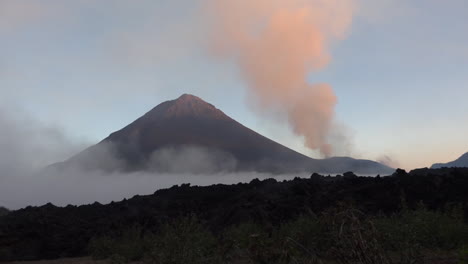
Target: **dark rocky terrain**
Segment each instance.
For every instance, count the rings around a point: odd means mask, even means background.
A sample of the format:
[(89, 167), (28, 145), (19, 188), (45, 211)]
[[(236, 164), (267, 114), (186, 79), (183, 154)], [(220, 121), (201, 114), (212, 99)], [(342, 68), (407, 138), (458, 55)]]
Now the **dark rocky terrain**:
[(432, 165), (432, 166), (430, 167), (434, 169), (448, 167), (446, 168), (455, 167), (468, 167), (468, 152), (464, 154), (461, 157), (454, 161), (446, 163), (437, 163)]
[[(303, 171), (310, 171), (322, 173), (343, 173), (347, 171), (371, 175), (392, 173), (394, 170), (382, 164), (368, 160), (359, 160), (346, 157), (337, 157), (320, 160), (311, 158), (294, 151), (255, 132), (234, 120), (212, 105), (195, 96), (186, 94), (175, 100), (162, 103), (135, 121), (119, 131), (113, 133), (101, 142), (87, 149), (69, 160), (53, 166), (60, 167), (80, 166), (91, 169), (122, 170), (167, 170), (166, 166), (173, 158), (160, 162), (154, 162), (154, 156), (162, 150), (169, 150), (173, 153), (178, 153), (187, 147), (197, 147), (208, 153), (213, 165), (226, 164), (213, 170), (248, 171), (253, 171), (277, 173), (291, 173)], [(167, 157), (167, 153), (161, 155)]]
[(415, 170), (409, 173), (399, 170), (391, 176), (383, 177), (360, 177), (348, 172), (344, 176), (328, 177), (313, 174), (310, 178), (279, 182), (273, 179), (261, 181), (255, 179), (249, 183), (232, 185), (217, 185), (202, 187), (184, 185), (156, 191), (153, 195), (143, 196), (136, 196), (130, 199), (104, 205), (97, 203), (91, 205), (59, 207), (49, 204), (39, 207), (28, 207), (0, 217), (0, 247), (3, 260), (24, 259), (42, 259), (83, 256), (87, 254), (87, 246), (91, 238), (120, 231), (135, 225), (141, 226), (146, 230), (157, 230), (163, 224), (184, 216), (195, 215), (205, 223), (215, 234), (233, 225), (250, 222), (259, 224), (264, 227), (281, 225), (305, 213), (318, 214), (345, 204), (351, 205), (368, 215), (391, 215), (405, 208), (416, 208), (422, 203), (430, 210), (444, 210), (457, 204), (468, 217), (468, 169), (453, 168), (455, 169), (425, 169)]

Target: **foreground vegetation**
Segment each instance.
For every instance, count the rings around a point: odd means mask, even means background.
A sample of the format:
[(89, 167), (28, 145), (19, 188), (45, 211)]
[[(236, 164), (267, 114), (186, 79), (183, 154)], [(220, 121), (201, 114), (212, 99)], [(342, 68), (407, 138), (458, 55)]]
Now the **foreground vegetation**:
[[(270, 263), (424, 263), (466, 263), (467, 246), (468, 186), (468, 169), (423, 169), (407, 173), (400, 170), (388, 177), (359, 177), (351, 173), (336, 177), (326, 177), (314, 174), (309, 178), (279, 182), (273, 179), (233, 185), (218, 185), (199, 187), (186, 184), (159, 191), (147, 196), (136, 196), (130, 199), (103, 205), (96, 203), (91, 205), (58, 207), (50, 204), (39, 207), (29, 207), (0, 216), (0, 261), (51, 259), (83, 257), (91, 254), (96, 258), (104, 258), (116, 263), (136, 261), (151, 263)], [(437, 262), (434, 258), (440, 258), (447, 262)]]
[(309, 214), (301, 216), (295, 220), (276, 227), (264, 226), (253, 223), (245, 223), (231, 227), (218, 234), (214, 233), (195, 216), (183, 218), (166, 224), (156, 233), (150, 232), (139, 226), (134, 226), (119, 233), (92, 238), (89, 245), (89, 252), (96, 259), (108, 259), (113, 263), (126, 263), (140, 261), (147, 263), (166, 263), (170, 264), (185, 263), (257, 263), (261, 264), (304, 263), (380, 263), (384, 264), (399, 263), (407, 264), (426, 263), (467, 263), (468, 225), (464, 222), (462, 212), (458, 206), (444, 213), (431, 211), (422, 206), (416, 210), (403, 210), (400, 214), (388, 215), (365, 216), (359, 210), (351, 209), (330, 210), (319, 215)]

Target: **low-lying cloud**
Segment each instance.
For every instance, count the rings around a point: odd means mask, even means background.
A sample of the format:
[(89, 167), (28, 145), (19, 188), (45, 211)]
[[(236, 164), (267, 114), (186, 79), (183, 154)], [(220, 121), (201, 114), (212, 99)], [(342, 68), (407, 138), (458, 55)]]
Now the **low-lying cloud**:
[(76, 153), (87, 145), (86, 143), (74, 143), (66, 136), (62, 130), (52, 125), (43, 124), (17, 111), (4, 109), (0, 108), (0, 125), (1, 129), (0, 138), (0, 176), (11, 175), (18, 175), (30, 173), (48, 164), (65, 159)]
[(161, 149), (154, 152), (151, 156), (149, 163), (151, 167), (150, 170), (165, 173), (181, 173), (204, 174), (212, 174), (220, 172), (227, 172), (234, 171), (238, 162), (231, 154), (218, 150), (214, 150), (196, 146), (186, 146), (188, 147), (178, 148), (174, 147)]
[[(185, 183), (202, 186), (221, 183), (226, 184), (232, 184), (240, 182), (248, 182), (255, 178), (263, 179), (267, 178), (288, 179), (299, 176), (308, 176), (309, 173), (289, 175), (273, 175), (266, 173), (249, 172), (237, 173), (231, 172), (236, 165), (236, 160), (227, 153), (191, 146), (184, 148), (168, 148), (157, 151), (151, 156), (150, 163), (154, 167), (152, 172), (125, 172), (121, 170), (98, 170), (77, 166), (64, 167), (47, 165), (67, 159), (83, 150), (88, 144), (68, 138), (63, 131), (53, 126), (43, 124), (26, 116), (12, 111), (0, 110), (0, 126), (2, 130), (0, 137), (0, 205), (12, 209), (16, 209), (31, 205), (42, 205), (49, 202), (58, 205), (64, 206), (68, 204), (86, 204), (95, 202), (106, 203), (132, 197), (136, 195), (152, 194), (159, 189)], [(114, 149), (106, 145), (90, 154), (85, 151), (81, 154), (89, 162), (93, 161), (105, 167), (116, 169), (123, 167), (121, 161), (115, 154)]]

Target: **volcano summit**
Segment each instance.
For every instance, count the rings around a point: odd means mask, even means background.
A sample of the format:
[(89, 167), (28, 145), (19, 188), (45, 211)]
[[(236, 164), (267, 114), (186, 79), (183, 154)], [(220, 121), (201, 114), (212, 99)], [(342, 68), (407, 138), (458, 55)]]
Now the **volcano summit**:
[(212, 105), (193, 95), (185, 94), (174, 100), (163, 102), (141, 117), (122, 129), (111, 134), (101, 142), (87, 149), (68, 160), (56, 165), (60, 167), (78, 166), (90, 169), (137, 171), (192, 172), (198, 173), (224, 171), (251, 171), (277, 173), (311, 172), (330, 173), (342, 173), (348, 171), (364, 174), (385, 174), (394, 172), (391, 168), (376, 162), (368, 160), (359, 160), (346, 157), (337, 157), (325, 159), (313, 159), (290, 149), (261, 135), (237, 122)]

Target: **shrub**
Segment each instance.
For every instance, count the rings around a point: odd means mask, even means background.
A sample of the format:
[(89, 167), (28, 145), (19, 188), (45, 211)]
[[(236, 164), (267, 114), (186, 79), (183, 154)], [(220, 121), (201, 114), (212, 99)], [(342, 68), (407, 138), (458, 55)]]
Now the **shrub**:
[(381, 236), (373, 222), (365, 217), (359, 210), (350, 209), (337, 213), (334, 217), (331, 224), (332, 228), (333, 246), (330, 253), (341, 263), (346, 264), (350, 263), (371, 264), (387, 264), (391, 263), (391, 260), (384, 249), (381, 243)]
[(116, 241), (113, 239), (107, 236), (104, 236), (100, 237), (92, 238), (89, 243), (88, 247), (88, 251), (95, 260), (100, 260), (109, 258), (113, 253), (115, 251), (115, 247)]
[[(111, 263), (118, 264), (139, 261), (158, 264), (201, 263), (257, 263), (262, 264), (311, 263), (316, 264), (326, 260), (346, 264), (356, 263), (365, 264), (389, 264), (396, 263), (409, 264), (422, 263), (424, 260), (422, 252), (455, 252), (454, 250), (468, 244), (468, 226), (463, 219), (463, 212), (457, 207), (447, 210), (443, 213), (439, 211), (431, 211), (421, 206), (416, 210), (403, 209), (400, 213), (389, 215), (366, 215), (362, 212), (351, 208), (339, 208), (328, 211), (318, 216), (312, 214), (300, 216), (296, 220), (277, 226), (256, 224), (249, 222), (230, 227), (218, 233), (217, 237), (209, 230), (205, 228), (201, 221), (194, 216), (181, 218), (169, 223), (163, 224), (156, 233), (147, 232), (139, 226), (134, 226), (112, 236), (104, 236), (92, 239), (88, 247), (95, 259), (109, 259)], [(467, 263), (467, 251), (465, 247), (460, 252), (460, 263)]]
[(111, 259), (113, 263), (128, 262), (142, 260), (149, 248), (149, 244), (151, 239), (150, 234), (146, 234), (140, 226), (136, 225), (124, 230), (118, 237), (104, 236), (92, 239), (89, 244), (89, 251), (94, 259)]
[(240, 258), (244, 259), (250, 263), (276, 263), (281, 257), (281, 242), (275, 240), (271, 232), (272, 230), (269, 232), (262, 226), (249, 222), (234, 226), (225, 231), (223, 235), (223, 259), (229, 263)]
[(323, 223), (314, 215), (304, 215), (294, 221), (284, 224), (277, 228), (250, 223), (245, 223), (229, 228), (223, 235), (223, 256), (226, 263), (240, 259), (248, 263), (266, 263), (271, 264), (278, 263), (317, 263), (319, 255), (315, 248), (320, 246), (319, 244), (326, 240)]
[(288, 262), (301, 263), (315, 263), (331, 245), (331, 240), (328, 234), (327, 223), (320, 218), (314, 215), (303, 215), (295, 220), (281, 226), (277, 235), (281, 241), (284, 241), (284, 249), (286, 252), (286, 259), (291, 260)]
[(459, 254), (459, 264), (468, 264), (468, 246), (464, 246), (460, 249)]
[(217, 241), (211, 232), (203, 227), (198, 219), (192, 216), (192, 217), (183, 218), (172, 223), (163, 225), (160, 231), (154, 235), (150, 243), (148, 254), (145, 259), (148, 263), (165, 264), (183, 264), (188, 263), (199, 264), (219, 263), (218, 245)]
[(11, 249), (4, 247), (0, 247), (0, 262), (3, 261), (7, 261), (12, 259), (13, 255), (11, 251)]
[(375, 217), (373, 221), (376, 223), (377, 227), (384, 235), (386, 247), (393, 250), (401, 250), (402, 246), (410, 245), (417, 247), (428, 249), (436, 249), (453, 250), (468, 242), (468, 227), (463, 219), (463, 212), (457, 207), (444, 213), (437, 211), (431, 211), (420, 205), (418, 209), (412, 211), (408, 210), (404, 210), (400, 213), (389, 217)]

